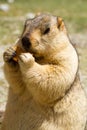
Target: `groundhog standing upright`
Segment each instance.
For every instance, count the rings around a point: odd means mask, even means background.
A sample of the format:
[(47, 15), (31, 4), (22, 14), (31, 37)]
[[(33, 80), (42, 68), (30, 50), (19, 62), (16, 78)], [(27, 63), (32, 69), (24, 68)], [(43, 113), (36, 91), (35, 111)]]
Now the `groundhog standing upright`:
[(17, 63), (13, 58), (16, 53), (12, 47), (11, 47), (5, 51), (3, 56), (5, 61), (4, 68), (5, 75), (8, 82), (10, 86), (9, 88), (9, 92), (6, 110), (1, 130), (84, 130), (85, 128), (87, 113), (87, 103), (85, 94), (83, 88), (81, 87), (78, 75), (78, 57), (76, 51), (70, 42), (69, 38), (68, 38), (66, 29), (63, 20), (59, 17), (54, 16), (47, 14), (42, 14), (32, 19), (27, 20), (25, 23), (24, 29), (20, 39), (18, 43), (26, 52), (19, 54)]

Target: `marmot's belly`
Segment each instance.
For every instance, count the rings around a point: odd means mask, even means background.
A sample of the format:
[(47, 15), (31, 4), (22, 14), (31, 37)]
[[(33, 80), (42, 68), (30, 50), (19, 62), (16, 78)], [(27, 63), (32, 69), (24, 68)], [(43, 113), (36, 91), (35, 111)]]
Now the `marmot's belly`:
[[(56, 114), (51, 107), (42, 107), (40, 106), (36, 103), (35, 103), (33, 99), (22, 102), (17, 100), (13, 103), (14, 104), (10, 103), (7, 106), (7, 108), (5, 118), (5, 122), (3, 122), (3, 128), (0, 130), (71, 130), (72, 127), (72, 130), (84, 130), (85, 122), (86, 122), (86, 118), (85, 107), (80, 107), (83, 106), (86, 104), (85, 101), (85, 97), (82, 93), (83, 97), (81, 97), (81, 93), (80, 92), (79, 101), (79, 108), (78, 107), (78, 102), (77, 100), (73, 101), (72, 102), (69, 106), (68, 104), (67, 110), (65, 106), (62, 106), (65, 104), (62, 104), (61, 113), (59, 110), (59, 113), (57, 108)], [(72, 117), (73, 114), (73, 119)], [(77, 96), (77, 93), (76, 94)], [(85, 102), (82, 102), (83, 101)], [(81, 114), (82, 113), (84, 114)]]
[[(74, 126), (72, 123), (72, 120), (71, 122), (69, 118), (68, 120), (68, 113), (66, 118), (66, 114), (64, 117), (64, 113), (61, 113), (61, 115), (59, 115), (58, 120), (56, 117), (56, 120), (51, 117), (51, 120), (50, 117), (46, 117), (44, 114), (46, 113), (37, 113), (39, 112), (35, 113), (37, 112), (32, 110), (36, 109), (31, 107), (29, 109), (27, 106), (26, 110), (22, 109), (20, 110), (22, 111), (17, 110), (17, 114), (16, 112), (12, 113), (11, 112), (6, 116), (7, 118), (8, 119), (8, 115), (9, 116), (9, 120), (4, 120), (6, 121), (5, 122), (3, 128), (0, 130), (71, 130), (72, 127), (72, 130), (84, 130), (85, 122), (79, 123), (81, 124), (77, 123), (75, 124), (78, 124)], [(81, 126), (82, 124), (82, 128)]]
[[(25, 103), (20, 103), (22, 104), (18, 103), (18, 102), (13, 104), (14, 106), (12, 107), (11, 105), (8, 112), (8, 109), (7, 109), (5, 117), (8, 119), (10, 120), (6, 120), (6, 118), (2, 129), (3, 130), (51, 130), (52, 127), (52, 130), (58, 130), (56, 129), (55, 128), (55, 127), (52, 122), (48, 121), (48, 113), (45, 111), (32, 100), (30, 101), (29, 101)], [(50, 117), (52, 113), (49, 111)], [(18, 107), (17, 105), (18, 104)]]

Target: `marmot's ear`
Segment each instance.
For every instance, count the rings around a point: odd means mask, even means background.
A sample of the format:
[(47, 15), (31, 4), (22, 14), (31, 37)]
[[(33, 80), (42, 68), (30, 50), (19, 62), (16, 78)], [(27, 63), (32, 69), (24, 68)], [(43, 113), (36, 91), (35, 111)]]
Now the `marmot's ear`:
[(66, 29), (64, 22), (61, 17), (57, 17), (57, 23), (58, 29), (65, 32), (66, 33), (67, 32)]

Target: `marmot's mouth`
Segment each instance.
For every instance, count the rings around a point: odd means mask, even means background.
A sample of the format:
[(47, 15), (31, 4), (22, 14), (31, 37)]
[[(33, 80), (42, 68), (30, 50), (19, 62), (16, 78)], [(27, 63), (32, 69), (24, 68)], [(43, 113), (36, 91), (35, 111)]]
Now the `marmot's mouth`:
[(31, 51), (27, 51), (32, 54), (35, 59), (35, 61), (43, 60), (44, 58), (45, 57), (40, 55), (34, 51), (29, 50)]
[(38, 61), (43, 59), (45, 58), (36, 52), (38, 51), (32, 50), (32, 49), (30, 40), (26, 37), (23, 37), (21, 40), (22, 46), (22, 50), (23, 48), (24, 52), (28, 52), (32, 54), (36, 61)]

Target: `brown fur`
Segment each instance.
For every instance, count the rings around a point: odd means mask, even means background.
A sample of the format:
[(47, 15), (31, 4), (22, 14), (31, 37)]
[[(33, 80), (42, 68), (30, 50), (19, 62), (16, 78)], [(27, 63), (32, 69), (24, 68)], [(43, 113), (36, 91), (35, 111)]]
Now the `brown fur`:
[(25, 48), (26, 52), (21, 54), (18, 59), (18, 63), (14, 62), (11, 58), (14, 51), (10, 47), (4, 54), (4, 59), (5, 61), (4, 70), (6, 78), (10, 86), (9, 89), (9, 95), (6, 109), (5, 116), (1, 130), (84, 130), (86, 122), (87, 112), (87, 103), (84, 91), (81, 86), (78, 76), (78, 57), (76, 51), (73, 47), (69, 40), (65, 26), (63, 20), (54, 16), (48, 15), (41, 15), (31, 20), (26, 21), (24, 30), (22, 34), (21, 39), (26, 36), (29, 40), (30, 47), (26, 49), (26, 45), (22, 46), (22, 42), (19, 44), (24, 48)]

